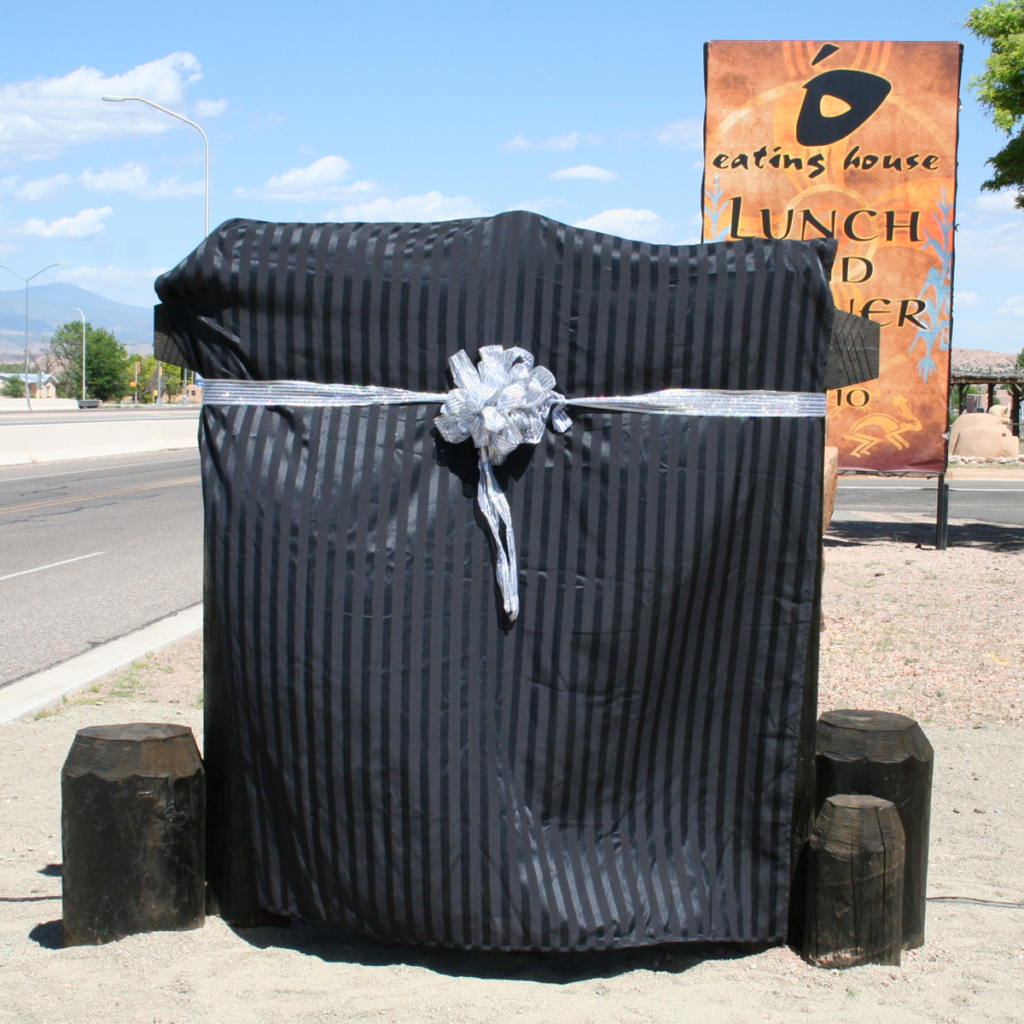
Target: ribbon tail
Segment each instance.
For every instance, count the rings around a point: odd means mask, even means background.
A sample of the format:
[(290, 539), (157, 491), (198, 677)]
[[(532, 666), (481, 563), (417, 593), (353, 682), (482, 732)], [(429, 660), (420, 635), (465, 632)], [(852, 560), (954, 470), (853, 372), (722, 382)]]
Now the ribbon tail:
[[(478, 486), (477, 499), (494, 539), (497, 553), (497, 579), (503, 598), (504, 608), (511, 621), (516, 621), (519, 611), (517, 559), (510, 507), (493, 473), (493, 469), (484, 449), (480, 449), (480, 478)], [(503, 523), (505, 527), (504, 535), (500, 527)]]

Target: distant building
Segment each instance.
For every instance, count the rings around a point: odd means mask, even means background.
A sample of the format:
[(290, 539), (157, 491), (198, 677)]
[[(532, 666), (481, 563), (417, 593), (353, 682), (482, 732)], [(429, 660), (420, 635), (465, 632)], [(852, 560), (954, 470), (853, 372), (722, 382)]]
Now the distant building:
[(57, 397), (56, 390), (57, 379), (52, 373), (28, 373), (0, 373), (0, 389), (8, 380), (17, 380), (24, 383), (27, 378), (28, 386), (28, 395), (30, 399), (53, 399)]

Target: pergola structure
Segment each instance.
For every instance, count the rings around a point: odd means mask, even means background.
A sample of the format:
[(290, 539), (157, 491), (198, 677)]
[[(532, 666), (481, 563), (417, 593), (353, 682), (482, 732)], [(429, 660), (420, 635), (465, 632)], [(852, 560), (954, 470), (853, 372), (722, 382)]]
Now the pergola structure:
[(986, 385), (988, 393), (988, 408), (992, 407), (996, 387), (1002, 387), (1009, 391), (1011, 396), (1011, 428), (1015, 436), (1020, 437), (1021, 431), (1021, 401), (1024, 396), (1024, 369), (994, 369), (990, 367), (979, 367), (961, 366), (950, 371), (951, 392), (955, 392), (958, 413), (964, 413), (967, 389), (972, 385)]

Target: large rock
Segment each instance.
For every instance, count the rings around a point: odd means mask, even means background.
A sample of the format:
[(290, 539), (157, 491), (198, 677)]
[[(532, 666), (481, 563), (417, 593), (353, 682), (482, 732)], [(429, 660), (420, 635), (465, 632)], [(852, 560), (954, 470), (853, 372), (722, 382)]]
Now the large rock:
[(999, 418), (986, 412), (979, 413), (964, 413), (955, 420), (950, 431), (949, 456), (990, 458), (1015, 457), (1018, 453), (1018, 442), (1007, 425), (1001, 422)]

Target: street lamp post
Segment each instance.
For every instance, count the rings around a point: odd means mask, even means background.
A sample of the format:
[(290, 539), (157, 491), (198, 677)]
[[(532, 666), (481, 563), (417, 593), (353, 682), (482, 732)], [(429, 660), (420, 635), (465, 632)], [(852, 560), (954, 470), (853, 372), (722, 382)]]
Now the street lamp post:
[(204, 237), (208, 236), (209, 232), (209, 170), (210, 162), (208, 137), (199, 124), (186, 117), (150, 100), (136, 96), (105, 95), (101, 98), (107, 102), (114, 102), (137, 101), (146, 104), (190, 125), (200, 132), (203, 138), (205, 149), (205, 204)]
[(77, 307), (75, 307), (82, 320), (82, 401), (86, 401), (86, 323), (83, 311)]
[[(190, 125), (200, 132), (204, 141), (205, 153), (205, 203), (204, 226), (204, 239), (209, 235), (209, 179), (210, 159), (208, 138), (205, 132), (198, 123), (157, 103), (142, 97), (134, 96), (103, 95), (103, 101), (112, 102), (139, 101)], [(188, 372), (186, 368), (182, 367), (183, 372), (182, 377), (185, 403), (188, 403)], [(162, 391), (157, 401), (162, 403)]]
[(27, 278), (8, 267), (0, 265), (0, 269), (7, 270), (25, 282), (25, 367), (24, 382), (26, 403), (29, 411), (32, 409), (29, 397), (28, 377), (29, 355), (29, 282), (47, 270), (54, 267), (67, 266), (66, 262), (48, 265)]

